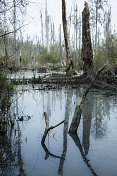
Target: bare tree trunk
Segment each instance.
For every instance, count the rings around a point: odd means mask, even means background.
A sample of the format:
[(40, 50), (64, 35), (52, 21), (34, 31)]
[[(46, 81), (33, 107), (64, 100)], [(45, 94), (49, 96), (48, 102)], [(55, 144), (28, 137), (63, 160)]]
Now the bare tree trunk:
[(17, 53), (16, 40), (16, 0), (13, 0), (13, 22), (14, 36), (14, 56), (15, 64), (15, 68), (18, 69), (19, 67), (19, 63)]
[[(5, 55), (5, 59), (4, 62), (5, 60), (5, 65), (7, 68), (8, 64), (8, 40), (7, 36), (5, 35), (4, 35), (3, 39), (4, 37), (4, 43)], [(6, 1), (5, 0), (3, 1), (4, 7), (4, 29), (5, 31), (4, 31), (6, 35), (6, 33), (6, 29), (7, 31), (6, 26), (7, 26), (6, 21)]]
[(45, 131), (43, 135), (41, 143), (44, 144), (45, 140), (47, 135), (50, 130), (55, 128), (62, 124), (63, 122), (64, 124), (64, 120), (56, 125), (54, 126), (49, 127), (49, 123), (48, 119), (47, 114), (45, 111), (44, 113), (46, 126)]
[[(78, 35), (78, 21), (77, 17), (78, 7), (76, 3), (76, 10), (75, 8), (76, 14), (76, 21), (75, 19), (76, 23), (76, 50), (77, 52), (77, 47)], [(76, 54), (76, 56), (77, 56), (77, 55)]]
[(52, 26), (53, 30), (53, 43), (52, 43), (54, 46), (55, 42), (55, 31), (54, 22), (53, 24), (53, 28)]
[(82, 41), (81, 37), (81, 33), (82, 29), (80, 28), (82, 28), (81, 21), (81, 17), (79, 17), (79, 21), (78, 26), (79, 24), (79, 31), (78, 29), (79, 34), (78, 41), (79, 39), (79, 44), (78, 53), (79, 51), (78, 56), (80, 60), (81, 58), (81, 39)]
[(62, 62), (62, 46), (61, 42), (62, 44), (61, 39), (61, 25), (60, 23), (59, 32), (59, 56), (60, 62), (60, 66), (63, 67)]
[(71, 50), (70, 46), (70, 42), (68, 32), (67, 26), (66, 13), (66, 5), (65, 0), (62, 0), (62, 19), (63, 25), (64, 37), (65, 41), (66, 53), (66, 60), (67, 68), (66, 73), (69, 75), (73, 75), (75, 73), (74, 64), (72, 58)]
[[(8, 39), (6, 35), (4, 36), (4, 40), (5, 52), (5, 66), (8, 67), (8, 49), (7, 51), (8, 43)], [(6, 34), (6, 31), (5, 32)]]
[(93, 86), (99, 74), (104, 70), (105, 66), (103, 67), (100, 69), (99, 69), (94, 78), (93, 80), (92, 78), (92, 81), (89, 86), (83, 94), (82, 97), (82, 101), (81, 99), (80, 105), (77, 105), (75, 111), (72, 121), (70, 126), (69, 133), (77, 133), (77, 130), (80, 123), (81, 117), (82, 112), (86, 97), (88, 93)]
[(43, 28), (43, 18), (41, 10), (40, 12), (41, 24), (41, 41), (43, 47), (44, 45), (44, 41)]
[(84, 60), (84, 64), (83, 68), (84, 74), (86, 74), (90, 72), (91, 72), (91, 71), (93, 67), (93, 63), (92, 58), (93, 60), (93, 54), (91, 40), (90, 32), (89, 17), (89, 10), (88, 5), (85, 1), (84, 9), (82, 13), (82, 55), (81, 55), (83, 62)]
[(97, 31), (98, 27), (98, 0), (96, 3), (96, 28), (95, 41), (95, 52), (96, 54), (97, 46), (97, 41), (98, 29)]
[(45, 15), (46, 29), (46, 43), (47, 51), (48, 53), (50, 49), (49, 48), (49, 19), (47, 5), (47, 0), (46, 1), (46, 6)]

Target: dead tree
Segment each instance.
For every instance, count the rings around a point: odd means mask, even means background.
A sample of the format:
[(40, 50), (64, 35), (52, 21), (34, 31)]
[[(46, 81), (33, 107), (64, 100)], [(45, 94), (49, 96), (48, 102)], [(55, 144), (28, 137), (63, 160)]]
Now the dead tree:
[(73, 75), (75, 73), (74, 64), (72, 58), (71, 50), (70, 45), (70, 41), (67, 27), (66, 12), (66, 4), (65, 0), (62, 0), (62, 20), (63, 24), (64, 38), (65, 42), (66, 54), (66, 62), (67, 66), (66, 73), (69, 75)]
[(46, 7), (45, 12), (45, 16), (46, 30), (46, 41), (47, 53), (50, 51), (49, 44), (49, 20), (48, 11), (47, 4), (47, 0), (46, 1)]
[(63, 122), (64, 124), (64, 120), (56, 125), (54, 126), (49, 127), (49, 123), (48, 119), (47, 114), (45, 111), (44, 113), (46, 126), (45, 131), (42, 138), (41, 144), (43, 145), (45, 141), (47, 135), (50, 130), (55, 128), (62, 124)]
[(91, 41), (90, 28), (89, 21), (89, 17), (90, 13), (89, 12), (89, 8), (87, 2), (85, 2), (84, 7), (84, 9), (82, 13), (82, 51), (81, 56), (84, 63), (83, 68), (84, 74), (87, 74), (92, 70), (93, 66), (93, 60), (92, 62), (93, 57), (93, 53)]
[(105, 66), (103, 67), (100, 69), (99, 69), (94, 78), (93, 80), (92, 78), (92, 81), (89, 86), (83, 94), (80, 104), (81, 105), (77, 105), (75, 111), (72, 121), (70, 126), (69, 133), (77, 133), (78, 125), (79, 127), (81, 117), (82, 111), (86, 97), (88, 93), (93, 86), (98, 76), (102, 71), (103, 69), (104, 71)]

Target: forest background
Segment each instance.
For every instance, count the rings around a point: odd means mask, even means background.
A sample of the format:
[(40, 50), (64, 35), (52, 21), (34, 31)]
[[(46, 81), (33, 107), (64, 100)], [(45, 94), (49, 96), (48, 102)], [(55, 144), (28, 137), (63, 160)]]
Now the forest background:
[[(0, 28), (0, 59), (1, 65), (11, 69), (12, 68), (26, 68), (51, 67), (61, 67), (65, 66), (66, 62), (65, 57), (66, 57), (64, 39), (62, 27), (62, 2), (55, 0), (36, 1), (10, 0), (4, 0), (0, 2), (1, 8), (0, 17), (1, 21)], [(117, 51), (116, 23), (116, 4), (115, 0), (94, 0), (92, 1), (88, 0), (89, 7), (90, 11), (90, 22), (91, 36), (94, 56), (93, 61), (96, 68), (98, 68), (106, 64), (116, 65)], [(69, 31), (72, 54), (76, 69), (81, 71), (83, 63), (81, 59), (82, 37), (82, 10), (84, 5), (84, 1), (68, 0), (70, 1), (66, 1), (67, 5), (67, 13), (68, 31)]]

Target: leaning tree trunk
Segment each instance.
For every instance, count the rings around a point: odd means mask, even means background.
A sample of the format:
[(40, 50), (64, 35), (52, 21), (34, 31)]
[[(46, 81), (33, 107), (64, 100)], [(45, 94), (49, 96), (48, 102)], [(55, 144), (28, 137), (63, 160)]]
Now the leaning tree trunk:
[(84, 7), (84, 9), (82, 13), (82, 52), (81, 56), (84, 63), (83, 68), (84, 74), (87, 74), (92, 70), (93, 66), (93, 60), (92, 62), (93, 57), (93, 53), (91, 41), (90, 29), (89, 20), (89, 15), (90, 15), (88, 6), (87, 2), (85, 2)]
[(100, 69), (99, 69), (94, 78), (94, 80), (93, 78), (89, 86), (83, 94), (82, 97), (80, 104), (81, 105), (77, 105), (75, 109), (74, 115), (69, 129), (69, 133), (73, 134), (71, 133), (77, 133), (77, 130), (80, 123), (81, 117), (82, 112), (83, 108), (86, 98), (87, 95), (90, 90), (93, 86), (100, 73), (105, 69), (105, 66), (103, 67)]
[(64, 37), (65, 41), (66, 55), (66, 62), (67, 68), (66, 73), (69, 75), (73, 75), (75, 73), (74, 64), (72, 58), (72, 56), (70, 46), (70, 41), (68, 33), (67, 25), (66, 14), (66, 5), (65, 0), (62, 0), (62, 19), (63, 25)]

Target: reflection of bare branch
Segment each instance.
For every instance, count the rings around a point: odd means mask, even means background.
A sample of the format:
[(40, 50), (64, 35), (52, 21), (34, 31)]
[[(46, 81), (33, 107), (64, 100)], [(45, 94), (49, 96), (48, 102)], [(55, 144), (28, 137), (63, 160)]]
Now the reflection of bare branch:
[(49, 155), (55, 158), (60, 158), (58, 159), (62, 158), (58, 156), (51, 153), (50, 152), (47, 148), (45, 144), (43, 143), (41, 143), (43, 148), (46, 153), (45, 159), (47, 160), (49, 156)]
[(55, 155), (49, 152), (49, 151), (44, 143), (47, 135), (50, 130), (55, 128), (62, 124), (63, 123), (65, 122), (63, 121), (54, 126), (49, 127), (49, 123), (48, 119), (47, 114), (45, 111), (44, 113), (46, 126), (45, 131), (42, 138), (41, 144), (46, 153), (46, 157), (45, 158), (46, 160), (49, 156), (49, 155), (56, 158), (62, 158), (60, 157)]
[(90, 164), (89, 165), (89, 161), (86, 157), (82, 148), (82, 146), (80, 142), (80, 140), (77, 134), (70, 134), (70, 135), (72, 138), (74, 142), (79, 149), (82, 157), (87, 166), (94, 176), (97, 176), (96, 172), (94, 170)]
[(45, 131), (43, 135), (41, 143), (44, 143), (47, 135), (50, 130), (55, 128), (62, 124), (63, 122), (64, 124), (64, 120), (56, 125), (54, 126), (49, 127), (49, 122), (48, 121), (47, 114), (48, 113), (44, 112), (46, 125)]

